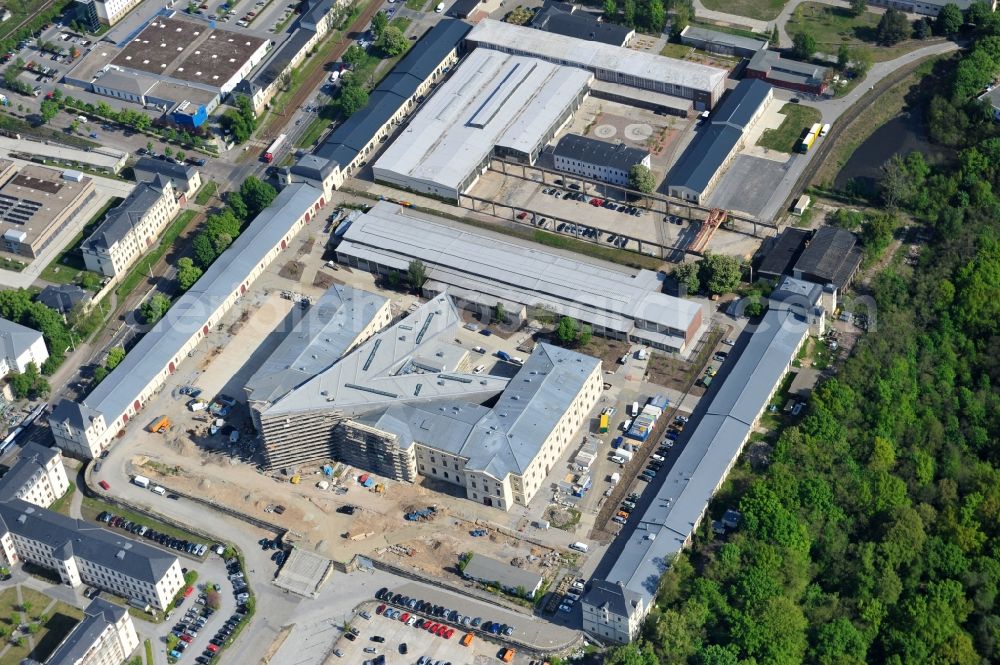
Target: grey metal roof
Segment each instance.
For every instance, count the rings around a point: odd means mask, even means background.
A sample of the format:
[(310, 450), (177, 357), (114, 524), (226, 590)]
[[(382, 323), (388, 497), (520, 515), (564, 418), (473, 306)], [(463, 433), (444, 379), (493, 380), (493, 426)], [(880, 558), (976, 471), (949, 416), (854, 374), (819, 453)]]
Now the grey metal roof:
[(727, 94), (712, 112), (711, 119), (712, 124), (726, 124), (731, 125), (741, 130), (745, 130), (755, 115), (768, 98), (773, 88), (770, 84), (758, 79), (744, 79), (732, 90)]
[(649, 155), (648, 151), (633, 148), (622, 143), (612, 143), (574, 134), (566, 134), (559, 141), (554, 150), (554, 155), (590, 164), (605, 166), (627, 172), (635, 165), (640, 163)]
[(456, 373), (469, 351), (454, 344), (454, 330), (463, 323), (449, 296), (442, 294), (424, 304), (405, 318), (374, 336), (329, 368), (285, 395), (262, 413), (262, 420), (287, 417), (300, 413), (336, 411), (349, 417), (369, 413), (397, 404), (441, 401), (458, 397), (483, 401), (497, 395), (508, 383), (507, 378)]
[(264, 89), (279, 78), (291, 62), (311, 39), (315, 39), (316, 31), (305, 27), (297, 27), (279, 47), (271, 52), (264, 64), (250, 78), (240, 82), (240, 88), (251, 95), (257, 90)]
[(686, 38), (697, 41), (718, 44), (746, 51), (758, 51), (768, 46), (768, 41), (746, 37), (700, 27), (688, 25), (681, 33), (682, 41)]
[(132, 166), (137, 180), (150, 182), (156, 180), (157, 175), (165, 176), (175, 183), (183, 183), (184, 188), (187, 189), (187, 183), (196, 176), (197, 168), (193, 166), (184, 164), (177, 164), (162, 160), (146, 157), (142, 157)]
[(806, 242), (810, 235), (810, 231), (791, 227), (787, 227), (774, 239), (759, 266), (758, 272), (765, 275), (774, 276), (790, 273), (795, 263), (805, 246)]
[(578, 9), (572, 13), (564, 11), (551, 4), (542, 8), (535, 16), (531, 22), (531, 27), (536, 29), (584, 40), (594, 41), (619, 47), (623, 47), (636, 32), (631, 28), (613, 23), (598, 20), (597, 16), (582, 9)]
[(303, 315), (300, 308), (293, 308), (282, 324), (283, 329), (290, 331), (245, 385), (250, 401), (272, 403), (334, 363), (345, 354), (358, 335), (367, 327), (386, 301), (385, 297), (346, 285), (334, 285), (315, 302)]
[(563, 64), (578, 66), (589, 69), (610, 71), (635, 78), (637, 85), (641, 81), (655, 82), (659, 85), (665, 83), (713, 94), (725, 83), (726, 71), (722, 69), (666, 57), (655, 54), (552, 33), (490, 19), (478, 23), (468, 35), (468, 42), (532, 56)]
[(6, 319), (0, 318), (0, 348), (12, 367), (16, 367), (15, 360), (42, 336), (41, 332)]
[(712, 124), (700, 132), (668, 174), (666, 181), (671, 188), (676, 187), (688, 189), (699, 194), (704, 193), (713, 177), (742, 138), (742, 131), (728, 124)]
[(466, 459), (465, 469), (484, 472), (500, 480), (512, 473), (522, 475), (591, 375), (600, 363), (598, 359), (547, 344), (539, 344), (518, 372), (508, 383), (492, 408), (473, 403), (463, 394), (463, 401), (450, 400), (424, 405), (401, 404), (369, 416), (361, 421), (396, 435), (400, 446), (406, 448), (416, 441)]
[(156, 584), (177, 560), (177, 557), (139, 541), (123, 537), (118, 534), (79, 520), (19, 500), (0, 503), (0, 522), (12, 533), (44, 543), (56, 550), (58, 556), (75, 556), (105, 567), (150, 584)]
[(64, 284), (62, 285), (51, 285), (46, 287), (40, 292), (36, 298), (37, 301), (61, 313), (69, 313), (78, 303), (89, 300), (90, 296), (85, 290), (78, 286), (70, 284)]
[(621, 616), (629, 616), (634, 610), (636, 603), (641, 600), (642, 596), (627, 588), (623, 584), (604, 580), (594, 580), (582, 601), (594, 607), (606, 609), (609, 613)]
[(509, 564), (475, 552), (466, 563), (463, 573), (465, 577), (484, 582), (495, 582), (508, 589), (516, 589), (520, 587), (529, 592), (535, 591), (541, 582), (542, 576), (537, 573), (519, 568)]
[(687, 331), (700, 313), (699, 304), (662, 293), (660, 279), (656, 272), (646, 270), (632, 271), (487, 231), (427, 216), (389, 202), (379, 202), (353, 223), (344, 235), (337, 256), (355, 256), (405, 271), (411, 259), (419, 258), (427, 266), (429, 278), (529, 305), (543, 304), (585, 322), (613, 326), (615, 330), (630, 329), (634, 320), (650, 321), (677, 330)]
[(85, 657), (103, 633), (123, 618), (127, 613), (126, 608), (107, 601), (102, 598), (95, 598), (84, 610), (85, 615), (82, 621), (73, 628), (56, 649), (45, 661), (45, 665), (77, 665), (83, 661)]
[(49, 419), (58, 422), (68, 418), (73, 424), (85, 423), (94, 412), (103, 414), (108, 426), (122, 415), (145, 387), (151, 383), (170, 359), (179, 355), (182, 348), (229, 296), (239, 291), (240, 286), (289, 231), (302, 214), (320, 199), (323, 192), (307, 184), (292, 184), (282, 190), (271, 205), (258, 215), (223, 254), (208, 268), (198, 282), (175, 302), (165, 317), (137, 343), (117, 368), (79, 404), (62, 399)]
[(108, 212), (105, 218), (88, 238), (83, 242), (82, 247), (93, 252), (104, 252), (133, 232), (135, 227), (149, 211), (164, 195), (165, 184), (163, 176), (158, 176), (151, 182), (140, 182), (123, 202)]
[(307, 0), (305, 3), (305, 8), (299, 20), (299, 24), (315, 30), (318, 25), (334, 7), (337, 3), (333, 0)]
[(767, 50), (757, 52), (751, 59), (747, 69), (762, 72), (769, 78), (807, 85), (815, 86), (823, 82), (829, 72), (828, 68), (793, 60), (783, 58), (779, 52)]
[(420, 191), (426, 188), (433, 192), (462, 192), (471, 174), (477, 174), (495, 149), (521, 154), (533, 154), (543, 145), (549, 134), (570, 112), (572, 104), (584, 94), (593, 75), (579, 68), (560, 66), (544, 61), (487, 49), (475, 49), (457, 68), (450, 77), (420, 109), (374, 164), (375, 179)]
[(19, 492), (35, 477), (40, 473), (44, 473), (45, 467), (52, 458), (60, 454), (58, 448), (49, 448), (33, 442), (29, 442), (20, 450), (17, 462), (0, 479), (0, 502), (8, 501), (16, 499)]
[(693, 430), (648, 508), (640, 515), (632, 515), (636, 526), (606, 577), (608, 582), (619, 583), (643, 597), (647, 605), (653, 601), (662, 574), (673, 556), (681, 551), (751, 432), (754, 419), (762, 412), (773, 389), (781, 379), (794, 357), (798, 345), (807, 334), (809, 325), (794, 309), (772, 307), (767, 312), (709, 404), (704, 415), (688, 424)]
[(856, 244), (856, 236), (848, 230), (830, 226), (823, 226), (816, 232), (795, 264), (794, 270), (813, 279), (818, 279), (833, 283), (841, 267)]

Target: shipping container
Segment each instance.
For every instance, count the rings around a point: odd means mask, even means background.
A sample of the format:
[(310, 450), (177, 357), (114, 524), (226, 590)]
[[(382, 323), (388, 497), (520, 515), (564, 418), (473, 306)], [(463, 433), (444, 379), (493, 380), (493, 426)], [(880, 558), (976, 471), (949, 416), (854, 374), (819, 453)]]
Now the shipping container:
[(599, 433), (607, 433), (609, 429), (609, 418), (607, 414), (603, 414), (600, 416)]

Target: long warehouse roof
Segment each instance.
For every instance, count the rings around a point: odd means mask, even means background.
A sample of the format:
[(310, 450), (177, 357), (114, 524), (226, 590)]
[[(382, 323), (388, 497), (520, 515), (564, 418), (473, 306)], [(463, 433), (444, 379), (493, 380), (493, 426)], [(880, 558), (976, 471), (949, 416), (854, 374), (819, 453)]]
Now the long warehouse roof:
[(85, 427), (89, 424), (85, 415), (94, 411), (105, 416), (105, 422), (109, 424), (119, 417), (142, 391), (163, 370), (165, 362), (176, 355), (226, 299), (232, 295), (289, 231), (303, 213), (320, 199), (322, 191), (302, 183), (291, 185), (282, 190), (270, 206), (262, 211), (212, 264), (194, 286), (177, 300), (164, 318), (137, 343), (117, 368), (80, 403), (63, 400), (53, 411), (52, 418), (58, 421), (68, 419), (77, 426)]
[(394, 264), (403, 269), (415, 257), (429, 266), (429, 277), (449, 284), (453, 274), (460, 281), (488, 282), (520, 301), (513, 293), (520, 291), (530, 304), (541, 302), (578, 311), (583, 321), (593, 318), (625, 318), (652, 322), (686, 332), (701, 311), (698, 304), (661, 293), (658, 275), (650, 270), (628, 271), (606, 264), (587, 261), (531, 243), (457, 224), (449, 225), (443, 220), (433, 220), (395, 204), (380, 201), (370, 211), (353, 222), (344, 235), (337, 254), (354, 255), (383, 264)]
[(476, 25), (467, 36), (468, 41), (486, 46), (494, 46), (498, 49), (524, 53), (556, 62), (599, 70), (614, 71), (623, 75), (680, 86), (700, 91), (713, 92), (721, 86), (726, 76), (726, 70), (626, 48), (576, 38), (488, 19)]

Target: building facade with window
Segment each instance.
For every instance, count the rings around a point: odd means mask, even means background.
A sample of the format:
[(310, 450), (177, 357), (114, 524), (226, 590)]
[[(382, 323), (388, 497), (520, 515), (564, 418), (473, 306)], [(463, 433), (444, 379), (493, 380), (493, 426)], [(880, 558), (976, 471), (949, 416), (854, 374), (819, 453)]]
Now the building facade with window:
[[(140, 641), (131, 616), (126, 608), (96, 597), (84, 610), (84, 617), (69, 633), (45, 661), (43, 665), (122, 665), (139, 646)], [(34, 665), (35, 661), (29, 661)]]
[(628, 186), (630, 181), (630, 173), (633, 166), (640, 165), (650, 168), (651, 157), (648, 151), (630, 147), (622, 143), (611, 143), (573, 134), (567, 134), (560, 139), (553, 153), (554, 165), (557, 170), (617, 185)]
[(48, 359), (49, 355), (42, 333), (36, 330), (5, 319), (0, 318), (0, 378), (5, 377), (12, 372), (24, 373), (30, 363), (34, 363), (39, 370), (43, 363)]

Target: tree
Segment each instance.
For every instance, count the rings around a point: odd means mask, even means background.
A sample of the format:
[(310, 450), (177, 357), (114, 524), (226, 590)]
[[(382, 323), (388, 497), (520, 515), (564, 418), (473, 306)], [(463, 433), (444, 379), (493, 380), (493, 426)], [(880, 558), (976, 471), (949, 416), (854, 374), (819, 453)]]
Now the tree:
[(857, 47), (851, 51), (851, 60), (853, 63), (853, 70), (858, 77), (864, 77), (871, 68), (874, 60), (871, 50), (865, 47)]
[(661, 33), (666, 23), (666, 11), (661, 0), (649, 0), (646, 7), (647, 27), (650, 32), (657, 35)]
[(109, 349), (105, 362), (105, 365), (109, 371), (114, 369), (124, 360), (126, 353), (123, 347), (119, 346), (115, 346)]
[(850, 0), (851, 13), (856, 16), (860, 16), (867, 11), (867, 4), (866, 0)]
[(605, 20), (613, 23), (617, 16), (618, 8), (616, 0), (604, 0), (603, 5), (603, 15)]
[(343, 56), (343, 61), (352, 68), (363, 62), (366, 56), (366, 51), (356, 44), (352, 44), (345, 52)]
[(629, 186), (634, 189), (644, 193), (648, 193), (652, 192), (655, 186), (655, 179), (649, 168), (643, 164), (634, 164), (630, 170), (629, 175)]
[(700, 280), (711, 293), (716, 294), (732, 292), (739, 284), (741, 277), (741, 268), (739, 260), (734, 257), (717, 254), (707, 253), (705, 257), (700, 264), (699, 276)]
[(54, 119), (58, 113), (59, 109), (58, 103), (50, 99), (45, 99), (40, 106), (40, 113), (43, 123), (47, 123)]
[(567, 316), (563, 316), (559, 322), (556, 331), (556, 337), (563, 346), (568, 346), (576, 341), (578, 333), (578, 324), (576, 320)]
[(699, 279), (700, 265), (697, 263), (684, 263), (673, 269), (673, 275), (677, 282), (679, 287), (683, 289), (688, 293), (694, 294), (698, 292), (701, 284)]
[(841, 44), (838, 50), (837, 68), (841, 71), (845, 71), (850, 63), (851, 51), (847, 44)]
[(879, 43), (887, 46), (891, 46), (909, 38), (912, 32), (911, 26), (904, 13), (898, 10), (890, 8), (885, 11), (880, 20), (876, 28), (876, 35)]
[(255, 218), (261, 211), (269, 206), (277, 196), (277, 193), (273, 186), (253, 176), (248, 176), (240, 186), (240, 193), (242, 198), (246, 205), (248, 218)]
[(964, 19), (961, 11), (957, 5), (953, 3), (947, 3), (939, 12), (934, 23), (935, 31), (938, 35), (951, 36), (955, 34), (961, 29)]
[(623, 13), (623, 20), (626, 25), (634, 28), (636, 24), (636, 7), (635, 0), (624, 0)]
[(395, 26), (388, 26), (383, 32), (381, 36), (376, 43), (379, 49), (388, 57), (394, 57), (400, 55), (406, 51), (409, 46), (409, 42), (399, 28)]
[[(673, 18), (671, 22), (671, 36), (676, 39), (690, 23), (692, 12), (691, 8), (686, 4), (675, 5), (674, 9)], [(773, 41), (776, 45), (777, 40)]]
[(239, 191), (232, 191), (227, 194), (226, 199), (226, 204), (233, 214), (235, 218), (244, 223), (250, 219), (248, 207)]
[(100, 287), (101, 279), (97, 274), (89, 271), (84, 271), (79, 278), (79, 285), (83, 288), (88, 290), (95, 291)]
[(20, 603), (20, 608), (23, 613), (28, 614), (30, 613), (33, 606), (32, 602), (27, 600)]
[(192, 247), (196, 263), (203, 268), (209, 267), (218, 255), (216, 251), (210, 235), (205, 232), (201, 232), (196, 236), (192, 242)]
[(206, 595), (206, 605), (210, 608), (217, 611), (221, 606), (221, 594), (213, 589), (208, 591)]
[(140, 312), (147, 323), (151, 325), (159, 321), (165, 314), (170, 306), (170, 300), (164, 295), (157, 293), (140, 306)]
[(804, 60), (808, 60), (815, 54), (817, 46), (815, 38), (811, 34), (804, 32), (798, 32), (793, 37), (793, 53), (795, 57)]
[(982, 27), (988, 24), (994, 17), (994, 13), (990, 5), (980, 0), (971, 4), (966, 12), (965, 19), (967, 22), (977, 27)]
[(12, 372), (8, 377), (8, 381), (12, 391), (17, 398), (22, 399), (34, 399), (47, 396), (50, 391), (50, 387), (47, 381), (41, 375), (38, 367), (34, 362), (30, 362), (26, 365), (24, 373), (16, 372)]
[(356, 84), (352, 81), (348, 85), (342, 86), (339, 100), (342, 113), (348, 118), (365, 107), (368, 102), (368, 92), (360, 85)]
[(591, 341), (593, 334), (592, 326), (588, 324), (581, 324), (580, 331), (577, 342), (580, 347), (586, 346)]
[(195, 266), (193, 260), (188, 257), (182, 257), (178, 262), (177, 279), (181, 289), (185, 291), (189, 289), (196, 283), (203, 273), (199, 267)]
[(371, 30), (376, 39), (380, 38), (390, 22), (384, 11), (380, 10), (373, 15), (371, 21)]
[(503, 323), (506, 319), (506, 313), (505, 308), (502, 302), (497, 302), (492, 311), (492, 323)]
[(776, 46), (780, 40), (780, 33), (777, 25), (773, 25), (770, 35), (770, 42), (772, 46)]
[(932, 26), (924, 17), (914, 20), (912, 28), (913, 37), (920, 40), (924, 40), (931, 36), (932, 32)]
[(407, 281), (411, 289), (416, 292), (420, 290), (426, 280), (426, 267), (419, 259), (415, 259), (408, 265), (407, 276)]

